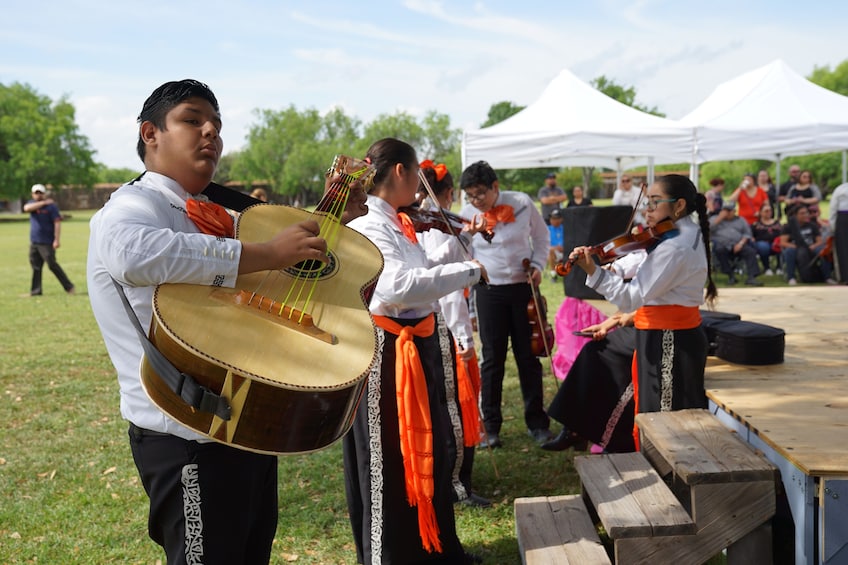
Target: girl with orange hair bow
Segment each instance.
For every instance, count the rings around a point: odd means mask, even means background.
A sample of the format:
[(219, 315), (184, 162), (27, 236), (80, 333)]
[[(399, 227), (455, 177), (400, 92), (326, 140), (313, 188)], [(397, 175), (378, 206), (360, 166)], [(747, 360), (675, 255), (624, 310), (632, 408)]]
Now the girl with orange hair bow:
[(473, 563), (457, 537), (453, 506), (452, 468), (456, 457), (454, 367), (453, 343), (438, 306), (438, 298), (487, 278), (486, 270), (475, 260), (448, 261), (449, 246), (428, 253), (419, 243), (414, 231), (409, 232), (398, 216), (398, 209), (414, 202), (418, 183), (419, 164), (414, 148), (398, 139), (386, 138), (374, 143), (366, 154), (375, 170), (374, 186), (368, 196), (368, 214), (347, 224), (370, 239), (383, 253), (384, 266), (368, 306), (377, 327), (379, 352), (356, 412), (351, 430), (343, 440), (345, 480), (349, 514), (360, 564)]

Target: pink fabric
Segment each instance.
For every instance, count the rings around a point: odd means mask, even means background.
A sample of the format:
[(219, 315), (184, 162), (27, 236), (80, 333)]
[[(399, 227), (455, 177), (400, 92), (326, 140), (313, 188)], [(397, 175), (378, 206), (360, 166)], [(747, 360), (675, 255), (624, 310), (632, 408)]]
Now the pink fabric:
[(608, 317), (593, 306), (582, 300), (571, 297), (566, 297), (556, 314), (555, 321), (556, 351), (553, 356), (553, 365), (555, 377), (563, 381), (582, 347), (590, 338), (576, 336), (571, 332), (578, 331), (590, 325), (601, 323)]

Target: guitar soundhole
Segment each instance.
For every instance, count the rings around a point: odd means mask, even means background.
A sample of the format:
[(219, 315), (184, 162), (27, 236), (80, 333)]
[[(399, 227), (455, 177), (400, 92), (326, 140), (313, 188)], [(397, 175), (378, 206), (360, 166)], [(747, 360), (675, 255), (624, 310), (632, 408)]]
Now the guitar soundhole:
[(338, 270), (337, 258), (331, 250), (328, 254), (330, 259), (330, 263), (324, 263), (319, 261), (313, 260), (302, 261), (292, 266), (285, 269), (285, 272), (297, 278), (317, 279), (327, 277)]

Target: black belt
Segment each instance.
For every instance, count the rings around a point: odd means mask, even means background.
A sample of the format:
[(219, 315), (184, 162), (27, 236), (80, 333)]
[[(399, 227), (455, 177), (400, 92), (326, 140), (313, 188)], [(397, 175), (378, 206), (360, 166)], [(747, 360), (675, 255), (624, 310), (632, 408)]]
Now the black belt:
[(149, 430), (138, 426), (131, 422), (130, 421), (129, 428), (129, 434), (136, 438), (147, 437), (160, 437), (169, 436), (173, 437), (171, 434)]

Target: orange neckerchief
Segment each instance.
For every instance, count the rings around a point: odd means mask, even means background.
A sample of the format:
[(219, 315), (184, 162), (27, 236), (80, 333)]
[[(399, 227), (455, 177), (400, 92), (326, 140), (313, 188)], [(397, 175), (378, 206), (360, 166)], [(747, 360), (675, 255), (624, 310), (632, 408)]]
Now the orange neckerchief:
[(663, 305), (655, 305), (653, 306), (642, 306), (636, 312), (634, 319), (634, 324), (637, 329), (667, 329), (674, 330), (691, 329), (697, 327), (701, 324), (701, 316), (697, 306)]
[(213, 202), (190, 197), (186, 202), (186, 207), (187, 215), (202, 233), (223, 237), (234, 238), (234, 222), (232, 217), (223, 206)]
[(429, 552), (442, 552), (438, 525), (432, 500), (434, 495), (434, 467), (432, 425), (426, 379), (417, 348), (413, 342), (413, 337), (426, 337), (433, 334), (435, 327), (435, 317), (431, 314), (414, 326), (404, 326), (388, 317), (373, 315), (376, 325), (397, 337), (395, 344), (396, 355), (395, 372), (400, 442), (403, 459), (407, 500), (410, 505), (418, 508), (419, 533), (423, 548)]
[(459, 348), (457, 346), (457, 387), (461, 413), (465, 447), (473, 447), (478, 445), (482, 430), (478, 402), (481, 386), (479, 367), (475, 351), (472, 350), (473, 359), (466, 361), (460, 359), (458, 355)]
[(400, 220), (402, 232), (410, 242), (414, 243), (418, 243), (417, 237), (415, 231), (414, 224), (409, 215), (403, 212), (398, 212), (397, 216)]
[(515, 221), (514, 210), (512, 206), (506, 205), (499, 205), (492, 208), (483, 215), (487, 221), (487, 227), (492, 228), (498, 223), (511, 223)]

